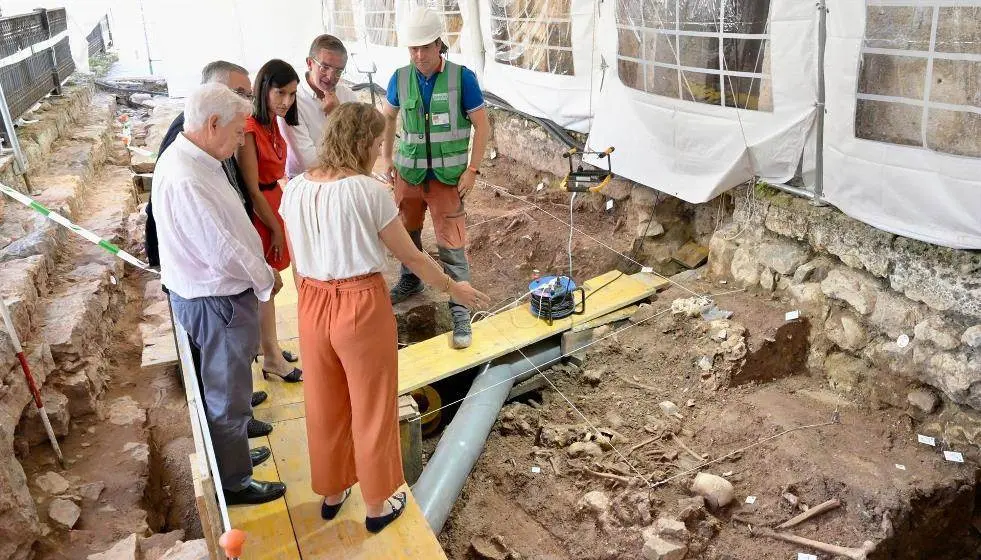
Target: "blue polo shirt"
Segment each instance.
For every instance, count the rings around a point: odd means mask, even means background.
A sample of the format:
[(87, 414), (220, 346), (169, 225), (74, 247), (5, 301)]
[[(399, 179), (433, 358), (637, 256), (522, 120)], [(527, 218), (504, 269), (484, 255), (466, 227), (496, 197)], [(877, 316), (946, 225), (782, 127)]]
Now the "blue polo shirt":
[[(485, 103), (484, 98), (475, 73), (466, 67), (462, 67), (461, 86), (462, 93), (461, 100), (461, 106), (465, 113), (470, 113), (483, 107)], [(417, 72), (418, 84), (426, 112), (429, 112), (430, 101), (439, 71), (428, 78)], [(387, 87), (387, 101), (392, 107), (399, 108), (400, 104), (398, 96), (398, 72), (394, 72)]]

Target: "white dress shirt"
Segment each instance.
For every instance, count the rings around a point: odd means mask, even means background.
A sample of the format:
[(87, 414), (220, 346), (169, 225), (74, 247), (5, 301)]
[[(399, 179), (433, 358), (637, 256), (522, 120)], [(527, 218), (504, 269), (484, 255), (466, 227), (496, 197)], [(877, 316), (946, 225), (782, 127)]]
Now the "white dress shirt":
[[(279, 128), (285, 139), (288, 147), (286, 171), (289, 178), (295, 177), (317, 165), (317, 151), (329, 118), (324, 113), (321, 103), (304, 75), (301, 79), (297, 90), (296, 101), (298, 112), (298, 126), (290, 126), (280, 117)], [(339, 103), (356, 102), (358, 98), (351, 89), (342, 84), (338, 84), (335, 91)]]
[(229, 182), (220, 162), (190, 141), (181, 133), (156, 163), (151, 197), (157, 229), (161, 267), (161, 283), (184, 299), (212, 296), (230, 296), (252, 289), (260, 301), (268, 301), (274, 284), (273, 272), (263, 257), (261, 241), (236, 192)]

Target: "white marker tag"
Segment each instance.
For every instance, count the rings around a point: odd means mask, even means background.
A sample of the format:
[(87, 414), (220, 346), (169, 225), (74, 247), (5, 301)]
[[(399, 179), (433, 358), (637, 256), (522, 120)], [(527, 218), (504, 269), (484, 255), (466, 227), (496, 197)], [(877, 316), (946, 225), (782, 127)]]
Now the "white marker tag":
[(918, 442), (924, 444), (932, 446), (936, 446), (936, 442), (934, 437), (927, 436), (920, 434), (917, 435)]
[(755, 504), (755, 503), (757, 499), (755, 496), (747, 496), (746, 500), (744, 501), (748, 504)]
[(960, 452), (948, 451), (944, 451), (944, 455), (945, 459), (951, 462), (963, 463), (964, 461), (962, 454)]
[(797, 556), (797, 560), (818, 560), (818, 557), (815, 555), (804, 553), (798, 553)]
[(432, 116), (432, 124), (439, 126), (445, 125), (449, 124), (449, 113), (434, 113)]
[(541, 473), (541, 468), (537, 466), (533, 466), (532, 468), (531, 466), (531, 472), (537, 474)]
[(609, 199), (606, 203), (606, 210), (608, 210), (608, 211), (613, 209), (614, 203), (613, 199)]
[(117, 284), (117, 280), (115, 276), (114, 275), (110, 275), (110, 280), (111, 284), (115, 285)]
[(641, 272), (646, 273), (653, 273), (653, 270), (655, 270), (651, 267), (642, 267)]
[(897, 339), (896, 343), (899, 348), (906, 348), (910, 343), (910, 337), (905, 334), (901, 334)]
[(899, 464), (895, 464), (895, 466), (898, 470), (902, 470), (903, 471), (907, 470), (905, 465)]
[(787, 312), (785, 315), (785, 321), (792, 321), (796, 320), (800, 318), (800, 311), (798, 310), (792, 310), (794, 311)]
[(541, 182), (537, 185), (536, 190), (539, 191), (540, 191), (544, 189), (545, 187), (544, 183), (542, 182)]

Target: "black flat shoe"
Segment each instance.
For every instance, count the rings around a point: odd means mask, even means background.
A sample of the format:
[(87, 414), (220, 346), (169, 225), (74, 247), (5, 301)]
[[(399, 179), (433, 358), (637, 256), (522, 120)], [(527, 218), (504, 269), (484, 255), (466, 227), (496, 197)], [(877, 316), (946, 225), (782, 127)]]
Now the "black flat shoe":
[(295, 354), (288, 350), (283, 350), (282, 355), (285, 360), (290, 363), (295, 363), (299, 361), (299, 357)]
[(268, 435), (273, 429), (272, 425), (268, 423), (260, 421), (254, 418), (250, 418), (247, 425), (248, 437), (251, 438), (262, 437)]
[(271, 452), (269, 448), (265, 446), (261, 446), (250, 450), (250, 457), (253, 468), (254, 467), (258, 466), (267, 460), (271, 456)]
[(225, 499), (227, 505), (260, 504), (275, 500), (283, 496), (286, 491), (286, 485), (280, 482), (267, 482), (252, 480), (248, 486), (244, 489), (239, 491), (224, 491)]
[(344, 497), (338, 504), (328, 505), (326, 502), (326, 497), (322, 504), (321, 513), (322, 518), (326, 520), (333, 520), (339, 512), (341, 508), (351, 494), (351, 490), (349, 487), (344, 493)]
[[(378, 517), (366, 517), (365, 524), (368, 531), (372, 533), (378, 533), (398, 518), (404, 512), (406, 505), (407, 497), (405, 492), (400, 492), (388, 499), (389, 503), (393, 505), (393, 511), (386, 515)], [(391, 501), (393, 498), (398, 502), (399, 507), (395, 508)]]
[(269, 376), (274, 376), (280, 378), (284, 382), (291, 383), (302, 382), (302, 370), (294, 367), (290, 373), (285, 375), (266, 370), (262, 370), (263, 378), (268, 380)]
[(252, 393), (251, 398), (251, 405), (253, 408), (266, 401), (268, 397), (267, 393), (263, 391), (257, 391)]

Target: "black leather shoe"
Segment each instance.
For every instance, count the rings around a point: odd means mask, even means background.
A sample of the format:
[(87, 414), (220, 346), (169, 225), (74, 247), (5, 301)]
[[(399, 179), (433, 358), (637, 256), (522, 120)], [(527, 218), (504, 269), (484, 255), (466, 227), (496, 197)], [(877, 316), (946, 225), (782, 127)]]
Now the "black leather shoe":
[[(378, 517), (366, 517), (365, 525), (367, 530), (372, 533), (378, 533), (391, 523), (401, 516), (405, 509), (406, 505), (407, 497), (405, 492), (400, 492), (388, 499), (393, 508), (389, 514)], [(395, 503), (390, 502), (394, 499)]]
[(262, 403), (266, 401), (268, 397), (267, 393), (263, 391), (257, 391), (252, 393), (251, 398), (251, 406), (255, 407)]
[(337, 504), (330, 505), (326, 503), (326, 497), (322, 503), (321, 512), (322, 518), (326, 520), (333, 520), (339, 512), (341, 508), (351, 494), (351, 489), (349, 488), (345, 490), (343, 499)]
[(225, 498), (227, 505), (260, 504), (275, 500), (283, 496), (286, 491), (286, 485), (280, 482), (268, 482), (252, 480), (248, 486), (244, 489), (239, 491), (224, 491)]
[(250, 450), (250, 457), (253, 468), (254, 467), (258, 466), (267, 460), (271, 456), (271, 452), (269, 448), (265, 446), (261, 446)]
[(266, 436), (273, 430), (273, 426), (268, 423), (260, 421), (254, 418), (249, 419), (247, 429), (249, 438), (253, 438)]

